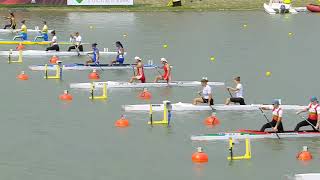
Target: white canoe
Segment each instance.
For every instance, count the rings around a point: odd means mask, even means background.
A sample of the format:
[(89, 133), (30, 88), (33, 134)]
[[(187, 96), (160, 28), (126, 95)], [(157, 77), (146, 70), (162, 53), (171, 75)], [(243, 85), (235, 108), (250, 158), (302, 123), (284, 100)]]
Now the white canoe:
[[(69, 51), (71, 52), (65, 51), (53, 51), (35, 50), (24, 50), (26, 51), (22, 51), (22, 55), (25, 56), (51, 56), (55, 55), (60, 56), (78, 56), (78, 53), (75, 51)], [(113, 56), (117, 55), (117, 52), (101, 51), (98, 53), (101, 55), (113, 55)], [(11, 51), (0, 51), (0, 56), (9, 56), (10, 52)], [(19, 55), (19, 51), (12, 51), (12, 56), (17, 56)], [(85, 56), (90, 52), (79, 52), (81, 56)]]
[(235, 132), (225, 132), (206, 134), (192, 135), (190, 139), (193, 141), (212, 141), (223, 140), (227, 140), (231, 138), (239, 140), (248, 138), (251, 139), (267, 139), (265, 138), (272, 139), (277, 139), (278, 137), (283, 138), (303, 138), (320, 137), (320, 132), (302, 131), (296, 132), (292, 131), (288, 131), (280, 133), (268, 132), (261, 132), (257, 130), (239, 130)]
[(320, 180), (320, 173), (308, 173), (306, 174), (297, 174), (295, 175), (295, 179), (293, 180)]
[[(94, 84), (96, 88), (103, 88), (104, 84), (106, 84), (108, 88), (144, 88), (155, 87), (153, 88), (162, 87), (194, 87), (201, 86), (201, 82), (197, 81), (173, 81), (168, 84), (169, 83), (138, 83), (120, 82), (112, 81), (109, 81), (105, 82), (95, 82)], [(71, 83), (69, 88), (83, 89), (87, 89), (91, 88), (91, 83)], [(208, 82), (208, 85), (213, 86), (224, 86), (224, 83), (222, 82)]]
[(294, 14), (298, 13), (295, 9), (291, 7), (291, 4), (277, 3), (264, 3), (264, 8), (265, 12), (267, 12), (269, 14), (277, 14), (281, 13), (281, 7), (284, 7), (284, 13), (289, 13)]
[[(10, 29), (0, 29), (0, 33), (15, 33), (19, 32), (20, 29), (14, 29), (16, 30)], [(39, 33), (42, 31), (36, 28), (34, 29), (27, 29), (27, 32), (30, 33)], [(48, 33), (50, 33), (54, 30), (48, 30)]]
[[(134, 64), (117, 64), (113, 65), (105, 64), (90, 64), (87, 66), (84, 64), (77, 63), (73, 64), (63, 64), (62, 67), (63, 70), (80, 70), (78, 71), (85, 70), (94, 70), (92, 69), (101, 70), (99, 69), (108, 70), (126, 70), (131, 69), (136, 65)], [(45, 65), (32, 65), (28, 68), (34, 71), (44, 71), (45, 69)], [(159, 66), (153, 65), (144, 65), (144, 69), (154, 69), (158, 67)], [(47, 69), (50, 70), (56, 70), (57, 66), (58, 65), (54, 65), (50, 64), (51, 65), (47, 65)]]
[[(250, 111), (259, 110), (259, 107), (264, 106), (271, 106), (269, 105), (258, 104), (244, 105), (231, 105), (217, 104), (212, 106), (212, 108), (207, 105), (194, 105), (190, 103), (184, 103), (178, 102), (180, 103), (176, 103), (172, 104), (172, 111), (212, 111), (212, 109), (220, 111)], [(121, 107), (126, 111), (135, 111), (139, 112), (144, 111), (149, 111), (150, 109), (150, 104), (142, 104), (138, 105), (125, 105)], [(305, 108), (307, 106), (293, 105), (281, 105), (281, 108), (285, 110), (301, 110)], [(152, 104), (153, 109), (151, 110), (156, 111), (163, 111), (164, 107), (163, 104)]]

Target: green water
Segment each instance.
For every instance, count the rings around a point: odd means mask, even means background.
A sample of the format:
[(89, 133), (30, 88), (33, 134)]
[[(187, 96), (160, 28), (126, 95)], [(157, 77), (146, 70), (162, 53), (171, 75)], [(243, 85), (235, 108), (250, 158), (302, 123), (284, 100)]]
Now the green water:
[[(62, 103), (57, 97), (73, 82), (88, 82), (88, 72), (65, 72), (63, 81), (43, 80), (43, 72), (30, 72), (27, 65), (42, 64), (48, 61), (48, 57), (25, 57), (22, 65), (8, 65), (6, 57), (1, 57), (0, 66), (1, 97), (0, 156), (0, 178), (14, 180), (89, 180), (113, 179), (117, 180), (166, 179), (227, 179), (244, 179), (248, 180), (287, 179), (286, 176), (301, 173), (318, 172), (319, 152), (319, 139), (261, 140), (252, 142), (252, 159), (230, 163), (226, 159), (228, 155), (227, 142), (216, 142), (196, 143), (190, 141), (190, 136), (194, 134), (234, 130), (240, 128), (259, 129), (266, 121), (259, 112), (218, 112), (217, 116), (221, 119), (221, 125), (211, 129), (203, 126), (202, 121), (211, 112), (174, 113), (171, 128), (146, 125), (148, 113), (124, 113), (120, 105), (146, 103), (136, 98), (139, 90), (110, 90), (108, 101), (91, 102), (88, 98), (89, 93), (85, 91), (71, 90), (74, 100), (70, 103)], [(91, 13), (17, 12), (17, 19), (25, 18), (29, 27), (39, 26), (42, 19), (47, 20), (50, 28), (57, 29), (59, 40), (68, 40), (69, 32), (80, 31), (84, 42), (97, 42), (100, 48), (114, 49), (114, 42), (120, 40), (124, 45), (127, 52), (126, 62), (133, 62), (133, 56), (139, 56), (146, 60), (152, 59), (156, 64), (161, 57), (166, 57), (173, 66), (173, 79), (178, 80), (199, 80), (203, 75), (214, 81), (223, 81), (232, 86), (232, 77), (240, 75), (243, 81), (247, 103), (269, 103), (274, 98), (281, 98), (284, 104), (307, 104), (309, 95), (319, 95), (320, 88), (318, 84), (318, 31), (320, 27), (317, 14), (303, 14), (283, 16), (272, 16), (259, 12), (139, 13)], [(167, 99), (173, 102), (190, 102), (197, 94), (198, 88), (149, 89), (153, 94), (152, 102), (157, 103)], [(132, 71), (102, 71), (102, 80), (127, 81), (132, 75)], [(209, 163), (202, 165), (194, 165), (191, 161), (191, 155), (200, 144), (209, 155)], [(301, 163), (294, 158), (304, 145), (308, 145), (315, 158), (308, 163)], [(286, 111), (284, 117), (284, 129), (292, 129), (300, 120), (294, 113)], [(123, 113), (130, 119), (131, 127), (124, 129), (116, 129), (113, 124)], [(228, 94), (223, 88), (214, 88), (216, 103), (223, 103)], [(30, 80), (23, 82), (16, 80), (16, 76), (22, 69), (30, 76)], [(85, 61), (85, 58), (70, 57), (61, 59), (64, 63)], [(151, 81), (159, 73), (155, 71), (147, 70), (147, 81)], [(236, 154), (244, 152), (244, 143), (237, 145)], [(1, 35), (0, 39), (10, 39), (13, 35)], [(14, 46), (1, 46), (1, 50), (8, 50)], [(265, 77), (266, 70), (272, 72), (271, 77)], [(112, 58), (102, 58), (102, 62), (109, 62)], [(211, 56), (215, 56), (216, 62), (209, 61)], [(156, 113), (155, 118), (161, 119), (161, 113)], [(163, 44), (168, 44), (168, 48), (163, 48)], [(289, 32), (293, 33), (292, 37), (287, 36)], [(127, 37), (122, 36), (127, 33)]]

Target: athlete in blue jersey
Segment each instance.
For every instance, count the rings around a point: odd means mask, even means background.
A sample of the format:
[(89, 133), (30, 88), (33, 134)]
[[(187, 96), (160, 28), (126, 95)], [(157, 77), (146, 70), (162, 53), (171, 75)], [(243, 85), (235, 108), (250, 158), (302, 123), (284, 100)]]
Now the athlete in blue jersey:
[(93, 43), (95, 44), (92, 44), (92, 47), (93, 51), (89, 53), (88, 52), (88, 56), (90, 54), (92, 54), (92, 58), (91, 56), (90, 58), (87, 62), (86, 60), (86, 65), (88, 65), (90, 63), (99, 64), (99, 49), (97, 47), (97, 43)]
[(111, 63), (112, 64), (118, 63), (119, 64), (123, 64), (124, 62), (124, 49), (122, 43), (119, 41), (118, 40), (115, 44), (117, 49), (117, 55), (116, 60), (112, 60)]

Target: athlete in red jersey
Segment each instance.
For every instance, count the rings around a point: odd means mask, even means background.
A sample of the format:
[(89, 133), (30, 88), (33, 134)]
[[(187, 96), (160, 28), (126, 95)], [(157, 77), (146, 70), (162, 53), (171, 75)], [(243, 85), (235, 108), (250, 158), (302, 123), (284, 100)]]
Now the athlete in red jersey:
[(157, 76), (155, 80), (154, 81), (155, 83), (159, 81), (159, 80), (163, 80), (167, 81), (168, 84), (171, 80), (171, 68), (166, 59), (165, 58), (161, 58), (161, 62), (163, 65), (164, 74), (162, 75)]
[(282, 123), (282, 119), (283, 111), (281, 107), (280, 106), (280, 101), (276, 99), (273, 102), (273, 103), (272, 107), (261, 107), (261, 109), (266, 110), (272, 110), (272, 120), (269, 124), (269, 122), (263, 125), (260, 131), (263, 132), (268, 128), (272, 128), (273, 131), (283, 132), (284, 131)]
[(140, 80), (142, 82), (140, 83), (145, 83), (146, 79), (145, 78), (143, 66), (144, 66), (140, 57), (135, 57), (136, 63), (136, 73), (137, 71), (136, 75), (131, 78), (129, 82), (131, 83), (136, 80)]
[(300, 123), (297, 124), (294, 131), (299, 131), (300, 127), (307, 126), (311, 126), (315, 132), (316, 131), (319, 130), (320, 120), (320, 106), (316, 97), (314, 96), (313, 95), (310, 99), (310, 103), (311, 102), (308, 106), (308, 107), (303, 110), (297, 112), (297, 114), (299, 114), (303, 112), (307, 112), (308, 110), (309, 116), (308, 114), (308, 119), (300, 122)]

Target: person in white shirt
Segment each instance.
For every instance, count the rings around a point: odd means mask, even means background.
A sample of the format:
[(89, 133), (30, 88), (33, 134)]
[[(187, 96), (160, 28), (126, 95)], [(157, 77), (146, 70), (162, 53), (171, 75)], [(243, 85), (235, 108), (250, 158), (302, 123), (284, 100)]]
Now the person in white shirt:
[(52, 31), (51, 34), (53, 36), (51, 42), (51, 46), (46, 49), (46, 51), (52, 50), (59, 51), (59, 47), (56, 34), (55, 31)]
[(303, 112), (308, 112), (308, 118), (305, 120), (298, 123), (295, 128), (294, 131), (299, 131), (300, 128), (306, 126), (310, 126), (312, 127), (314, 131), (319, 131), (320, 119), (320, 105), (318, 102), (317, 97), (313, 96), (310, 99), (310, 103), (307, 108), (306, 108), (302, 110), (297, 112), (297, 114), (299, 114)]
[(69, 51), (71, 51), (73, 49), (78, 49), (78, 51), (83, 52), (83, 47), (81, 43), (82, 42), (82, 38), (79, 33), (80, 32), (76, 32), (74, 36), (71, 34), (70, 38), (70, 42), (73, 42), (74, 44), (74, 45), (69, 47), (68, 50)]
[(210, 106), (214, 104), (212, 93), (212, 89), (211, 88), (207, 83), (208, 83), (208, 79), (206, 77), (202, 78), (201, 83), (201, 84), (203, 88), (201, 93), (200, 91), (199, 93), (201, 97), (195, 98), (193, 101), (193, 105), (196, 105), (202, 103), (206, 103)]
[[(234, 81), (236, 85), (236, 87), (235, 88), (229, 87), (227, 87), (228, 92), (229, 92), (231, 97), (226, 99), (226, 100), (225, 104), (228, 105), (231, 103), (229, 102), (238, 103), (241, 105), (245, 105), (245, 103), (243, 95), (243, 87), (241, 83), (240, 82), (240, 77), (236, 77), (235, 79), (234, 77)], [(234, 93), (235, 95), (233, 98), (231, 93)]]
[(261, 107), (261, 109), (266, 110), (272, 110), (272, 121), (265, 124), (264, 124), (260, 130), (262, 132), (263, 132), (268, 128), (272, 128), (273, 131), (278, 132), (282, 132), (284, 131), (282, 121), (283, 111), (281, 107), (280, 106), (280, 101), (278, 99), (274, 99), (276, 100), (273, 100), (273, 105), (270, 107)]

